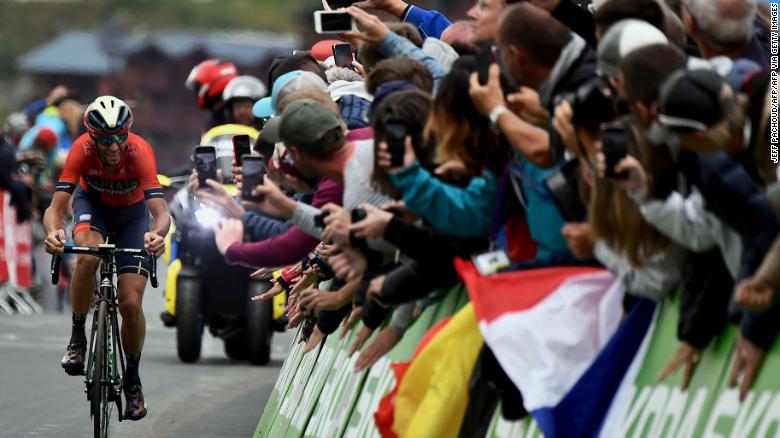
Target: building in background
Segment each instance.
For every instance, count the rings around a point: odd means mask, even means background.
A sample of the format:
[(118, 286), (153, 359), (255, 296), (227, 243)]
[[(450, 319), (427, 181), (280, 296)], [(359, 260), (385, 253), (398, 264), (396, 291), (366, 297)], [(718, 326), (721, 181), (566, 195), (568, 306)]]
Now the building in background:
[(292, 35), (242, 31), (230, 32), (190, 32), (161, 30), (152, 33), (121, 36), (121, 33), (72, 31), (65, 33), (20, 57), (17, 66), (21, 73), (32, 75), (42, 90), (61, 84), (75, 91), (85, 103), (99, 95), (111, 94), (129, 101), (135, 112), (134, 130), (149, 140), (155, 147), (160, 170), (169, 172), (185, 164), (193, 146), (197, 144), (206, 116), (195, 104), (194, 96), (183, 84), (192, 67), (204, 59), (213, 58), (228, 60), (236, 64), (241, 74), (250, 74), (264, 80), (267, 69), (274, 57), (289, 53), (298, 46), (298, 38)]

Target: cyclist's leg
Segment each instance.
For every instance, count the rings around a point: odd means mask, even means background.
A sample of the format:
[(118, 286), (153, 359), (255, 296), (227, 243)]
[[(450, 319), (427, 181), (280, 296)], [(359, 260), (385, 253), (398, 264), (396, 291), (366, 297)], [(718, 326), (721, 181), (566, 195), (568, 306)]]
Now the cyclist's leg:
[[(85, 315), (89, 310), (91, 299), (95, 290), (95, 274), (100, 262), (99, 258), (90, 255), (78, 254), (76, 257), (76, 263), (70, 286), (70, 294), (71, 306), (75, 315)], [(73, 240), (76, 246), (97, 246), (103, 242), (102, 234), (89, 227), (91, 223), (85, 222), (81, 222), (74, 230)]]
[[(139, 256), (117, 256), (116, 261), (119, 275), (117, 288), (118, 292), (119, 311), (122, 316), (121, 339), (127, 362), (124, 379), (127, 403), (124, 417), (131, 420), (138, 420), (146, 416), (146, 411), (139, 373), (140, 358), (145, 336), (145, 319), (142, 307), (143, 296), (149, 270), (148, 258)], [(149, 216), (144, 203), (140, 203), (123, 209), (122, 222), (111, 225), (116, 227), (116, 243), (118, 247), (129, 248), (144, 248), (143, 237), (148, 230)]]
[(128, 273), (124, 273), (119, 276), (118, 285), (119, 310), (122, 317), (121, 337), (124, 350), (129, 357), (139, 357), (141, 353), (145, 336), (145, 319), (142, 308), (142, 302), (144, 291), (147, 281), (146, 277), (142, 275)]
[[(100, 261), (96, 257), (78, 254), (76, 258), (76, 264), (70, 280), (70, 300), (73, 313), (71, 338), (66, 349), (66, 353), (62, 359), (61, 365), (69, 375), (82, 375), (87, 342), (85, 328), (86, 317), (95, 288), (94, 276)], [(103, 242), (101, 231), (105, 229), (105, 223), (83, 191), (79, 187), (73, 197), (73, 210), (76, 224), (73, 231), (73, 241), (78, 246), (96, 246)]]
[[(135, 357), (140, 356), (143, 344), (145, 332), (145, 321), (142, 306), (142, 300), (149, 270), (149, 264), (147, 256), (135, 256), (124, 255), (116, 257), (118, 276), (118, 292), (119, 310), (123, 318), (121, 331), (123, 347), (128, 356)], [(122, 209), (121, 216), (123, 221), (109, 224), (116, 237), (115, 245), (122, 248), (144, 248), (143, 236), (148, 231), (149, 223), (148, 211), (142, 202)]]

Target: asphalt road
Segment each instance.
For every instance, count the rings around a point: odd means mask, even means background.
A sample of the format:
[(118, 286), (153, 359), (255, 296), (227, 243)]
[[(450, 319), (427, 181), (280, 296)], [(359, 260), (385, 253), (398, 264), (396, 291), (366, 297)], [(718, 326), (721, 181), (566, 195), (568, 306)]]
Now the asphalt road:
[[(114, 413), (110, 436), (123, 437), (247, 437), (253, 433), (285, 357), (292, 334), (275, 334), (271, 363), (263, 368), (229, 360), (224, 354), (222, 341), (205, 334), (201, 359), (197, 364), (181, 364), (175, 355), (175, 330), (163, 327), (158, 316), (164, 305), (160, 290), (147, 289), (144, 301), (144, 309), (147, 321), (147, 331), (140, 371), (149, 412), (146, 418), (137, 422), (118, 422)], [(70, 315), (49, 313), (35, 316), (0, 316), (0, 437), (83, 437), (92, 435), (92, 426), (82, 378), (67, 376), (58, 364), (70, 335)]]

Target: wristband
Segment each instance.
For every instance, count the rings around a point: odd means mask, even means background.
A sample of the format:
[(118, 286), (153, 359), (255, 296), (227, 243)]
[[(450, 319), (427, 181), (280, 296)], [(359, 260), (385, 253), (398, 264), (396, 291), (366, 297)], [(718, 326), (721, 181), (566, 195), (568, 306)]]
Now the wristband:
[(498, 120), (501, 114), (509, 111), (506, 106), (500, 105), (492, 109), (489, 114), (489, 118), (491, 126), (494, 131), (498, 131)]

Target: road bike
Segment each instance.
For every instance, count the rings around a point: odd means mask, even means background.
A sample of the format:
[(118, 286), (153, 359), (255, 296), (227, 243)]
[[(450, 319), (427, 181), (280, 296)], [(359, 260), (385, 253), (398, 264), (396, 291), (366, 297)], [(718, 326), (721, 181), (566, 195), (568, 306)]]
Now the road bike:
[[(156, 258), (144, 249), (126, 248), (118, 248), (112, 244), (101, 244), (96, 247), (74, 246), (65, 246), (63, 253), (91, 255), (100, 258), (100, 281), (95, 300), (92, 305), (93, 317), (88, 351), (85, 382), (87, 399), (90, 403), (90, 413), (94, 423), (94, 438), (108, 437), (111, 411), (116, 404), (118, 420), (123, 421), (122, 400), (123, 378), (125, 371), (125, 360), (120, 337), (117, 296), (114, 281), (116, 272), (115, 255), (129, 255), (149, 257), (151, 262), (150, 282), (154, 288), (158, 287), (156, 271)], [(53, 284), (58, 284), (60, 273), (60, 254), (53, 254), (51, 266), (51, 279)], [(117, 363), (117, 351), (119, 355), (119, 363)]]

